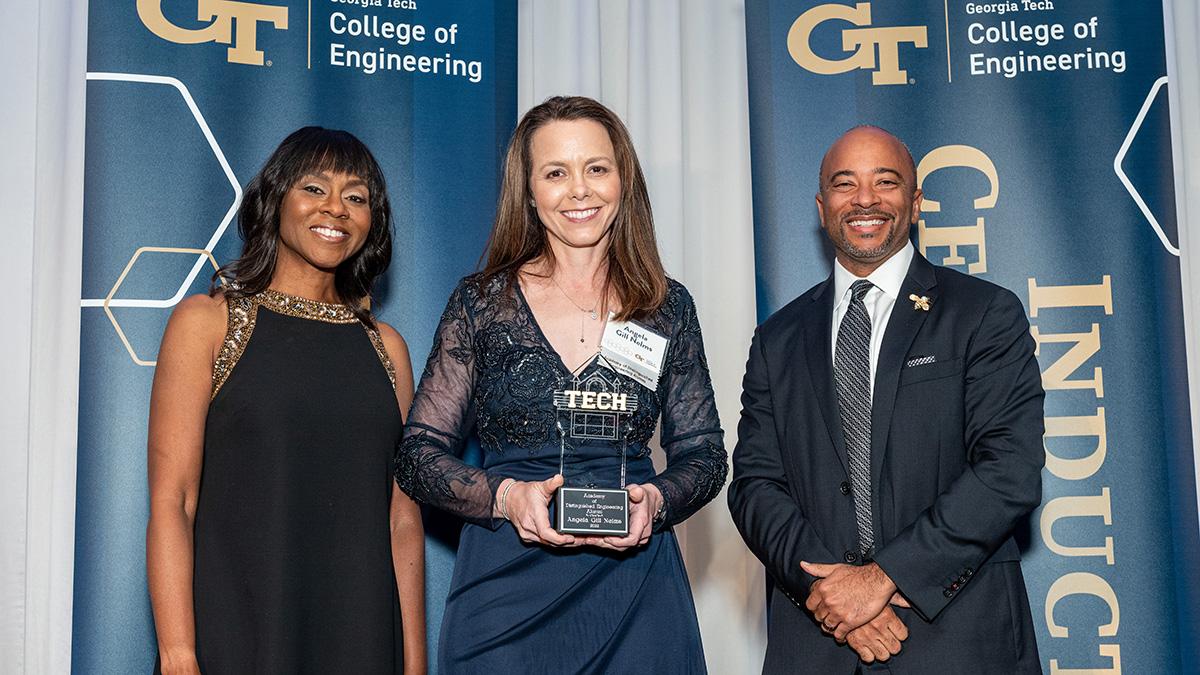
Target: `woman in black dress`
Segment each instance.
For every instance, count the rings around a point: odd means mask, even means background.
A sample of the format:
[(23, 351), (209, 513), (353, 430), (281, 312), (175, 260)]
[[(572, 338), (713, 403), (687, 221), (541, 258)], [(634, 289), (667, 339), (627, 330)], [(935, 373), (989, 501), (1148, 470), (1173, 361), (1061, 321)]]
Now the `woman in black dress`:
[(246, 189), (238, 217), (244, 244), (242, 257), (221, 270), (211, 295), (189, 297), (175, 309), (163, 338), (151, 397), (148, 462), (151, 515), (146, 537), (149, 581), (162, 673), (424, 673), (423, 536), (419, 511), (390, 481), (390, 462), (413, 391), (406, 343), (393, 328), (374, 319), (366, 307), (372, 283), (387, 267), (391, 254), (390, 209), (383, 176), (370, 151), (350, 133), (307, 126), (286, 138)]

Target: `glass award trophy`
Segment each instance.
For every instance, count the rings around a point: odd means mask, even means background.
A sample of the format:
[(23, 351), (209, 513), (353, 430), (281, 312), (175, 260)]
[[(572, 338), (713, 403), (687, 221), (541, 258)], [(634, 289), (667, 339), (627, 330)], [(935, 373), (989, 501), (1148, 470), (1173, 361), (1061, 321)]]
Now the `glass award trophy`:
[(559, 533), (581, 535), (627, 535), (629, 530), (629, 502), (626, 488), (626, 442), (628, 421), (639, 405), (635, 386), (624, 384), (602, 356), (596, 356), (602, 367), (588, 370), (586, 366), (568, 380), (554, 392), (554, 406), (558, 415), (557, 425), (560, 441), (560, 473), (565, 481), (556, 492), (554, 526)]

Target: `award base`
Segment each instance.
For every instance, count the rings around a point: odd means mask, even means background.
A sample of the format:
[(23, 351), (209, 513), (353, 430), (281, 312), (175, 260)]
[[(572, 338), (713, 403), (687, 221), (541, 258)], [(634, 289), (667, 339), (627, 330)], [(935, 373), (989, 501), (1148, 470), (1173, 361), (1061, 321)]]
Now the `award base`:
[(556, 508), (555, 527), (556, 531), (562, 534), (591, 535), (627, 535), (629, 507), (627, 490), (620, 489), (578, 488), (562, 487), (557, 490), (555, 497)]

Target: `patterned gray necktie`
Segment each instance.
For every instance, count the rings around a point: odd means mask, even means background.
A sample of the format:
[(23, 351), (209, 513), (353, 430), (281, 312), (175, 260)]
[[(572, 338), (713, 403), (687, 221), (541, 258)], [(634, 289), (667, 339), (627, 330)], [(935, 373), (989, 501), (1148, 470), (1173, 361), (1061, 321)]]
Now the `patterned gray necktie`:
[(870, 352), (871, 321), (862, 298), (874, 286), (868, 280), (857, 280), (851, 286), (852, 298), (838, 330), (834, 358), (834, 372), (843, 436), (848, 456), (856, 519), (858, 528), (860, 553), (865, 557), (871, 554), (874, 544), (874, 539), (871, 515), (871, 478), (870, 469), (871, 419)]

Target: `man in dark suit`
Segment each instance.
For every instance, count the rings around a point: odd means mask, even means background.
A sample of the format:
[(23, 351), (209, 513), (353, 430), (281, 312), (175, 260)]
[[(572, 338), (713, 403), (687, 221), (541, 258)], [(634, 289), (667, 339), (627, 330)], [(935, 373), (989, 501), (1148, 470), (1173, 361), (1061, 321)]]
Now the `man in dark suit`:
[(1025, 311), (1014, 294), (994, 284), (934, 265), (915, 252), (908, 235), (922, 205), (911, 155), (901, 141), (880, 128), (855, 127), (835, 142), (822, 161), (817, 208), (836, 255), (833, 274), (770, 317), (755, 332), (747, 367), (728, 504), (744, 540), (766, 567), (772, 580), (765, 673), (849, 673), (879, 671), (899, 673), (1041, 673), (1013, 529), (1040, 503), (1044, 394)]

